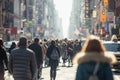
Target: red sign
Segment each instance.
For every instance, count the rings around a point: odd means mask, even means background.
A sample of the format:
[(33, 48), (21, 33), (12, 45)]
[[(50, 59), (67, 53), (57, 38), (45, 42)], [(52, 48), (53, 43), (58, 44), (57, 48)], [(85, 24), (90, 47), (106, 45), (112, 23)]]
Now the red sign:
[(11, 34), (17, 34), (17, 27), (12, 27), (11, 30)]
[(13, 27), (11, 28), (5, 28), (5, 34), (17, 34), (17, 27)]

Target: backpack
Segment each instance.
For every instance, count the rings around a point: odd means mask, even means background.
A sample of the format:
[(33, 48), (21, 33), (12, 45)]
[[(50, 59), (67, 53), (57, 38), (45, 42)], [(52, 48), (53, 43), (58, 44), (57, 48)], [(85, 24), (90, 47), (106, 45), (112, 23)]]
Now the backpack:
[(91, 74), (88, 80), (99, 80), (96, 74), (98, 70), (99, 64), (98, 62), (95, 66), (92, 76)]
[(58, 60), (59, 58), (59, 54), (56, 48), (53, 48), (52, 52), (50, 56), (50, 58), (54, 60)]

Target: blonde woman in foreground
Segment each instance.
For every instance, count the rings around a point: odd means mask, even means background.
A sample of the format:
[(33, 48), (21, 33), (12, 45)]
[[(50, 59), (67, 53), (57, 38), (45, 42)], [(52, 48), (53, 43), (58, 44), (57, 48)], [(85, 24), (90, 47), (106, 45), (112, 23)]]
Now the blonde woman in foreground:
[(91, 35), (91, 36), (88, 37), (81, 51), (82, 52), (77, 53), (77, 54), (74, 58), (73, 62), (78, 64), (76, 75), (76, 79), (74, 80), (89, 80), (89, 77), (93, 74), (96, 64), (99, 63), (98, 69), (96, 74), (99, 80), (114, 80), (113, 77), (113, 75), (110, 65), (117, 62), (116, 57), (112, 54), (110, 54), (106, 53), (106, 52), (105, 48), (101, 42), (99, 37)]

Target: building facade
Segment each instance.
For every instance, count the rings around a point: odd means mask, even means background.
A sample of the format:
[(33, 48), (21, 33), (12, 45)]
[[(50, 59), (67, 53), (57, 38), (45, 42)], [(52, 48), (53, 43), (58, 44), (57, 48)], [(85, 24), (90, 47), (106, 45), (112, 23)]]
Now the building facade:
[(74, 0), (73, 2), (71, 15), (70, 19), (69, 32), (69, 38), (77, 39), (80, 38), (81, 31), (80, 31), (84, 24), (84, 22), (85, 14), (83, 14), (85, 11), (85, 1), (83, 0)]

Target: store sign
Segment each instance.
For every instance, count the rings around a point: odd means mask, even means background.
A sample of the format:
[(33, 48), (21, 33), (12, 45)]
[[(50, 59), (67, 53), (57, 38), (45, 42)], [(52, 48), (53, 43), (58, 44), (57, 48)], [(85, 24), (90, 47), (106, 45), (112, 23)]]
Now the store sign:
[(94, 10), (93, 13), (93, 18), (96, 18), (97, 16), (97, 11)]
[(107, 12), (107, 21), (114, 21), (114, 12)]
[(17, 34), (17, 27), (13, 27), (11, 28), (5, 28), (5, 34)]
[(17, 34), (17, 27), (12, 27), (11, 30), (11, 34)]

